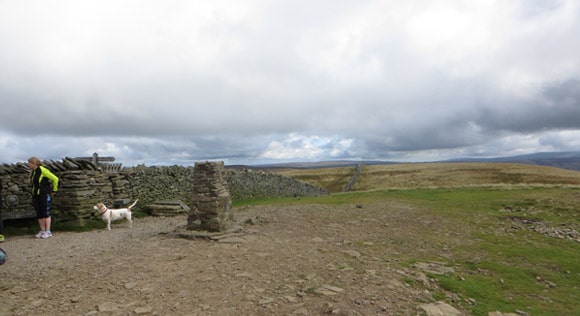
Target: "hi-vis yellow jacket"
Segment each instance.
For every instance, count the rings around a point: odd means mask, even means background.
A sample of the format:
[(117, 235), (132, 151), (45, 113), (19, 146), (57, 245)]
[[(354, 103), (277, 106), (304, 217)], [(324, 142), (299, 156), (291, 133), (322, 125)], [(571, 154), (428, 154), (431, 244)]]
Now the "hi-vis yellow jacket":
[(32, 195), (38, 195), (42, 193), (50, 193), (51, 186), (49, 180), (52, 182), (52, 192), (57, 192), (59, 183), (59, 178), (46, 168), (42, 166), (38, 166), (37, 168), (33, 170), (31, 177), (32, 189)]

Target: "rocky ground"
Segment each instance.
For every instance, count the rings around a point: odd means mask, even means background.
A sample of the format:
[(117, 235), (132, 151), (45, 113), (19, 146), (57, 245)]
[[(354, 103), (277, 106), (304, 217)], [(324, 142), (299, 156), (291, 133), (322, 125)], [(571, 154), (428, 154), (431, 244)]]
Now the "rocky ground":
[[(450, 224), (441, 219), (428, 217), (404, 205), (395, 205), (387, 201), (373, 205), (320, 206), (254, 206), (234, 210), (240, 230), (203, 238), (185, 229), (186, 216), (137, 218), (131, 229), (126, 222), (114, 224), (111, 232), (103, 230), (79, 233), (55, 231), (52, 238), (42, 240), (28, 236), (8, 237), (0, 246), (8, 252), (8, 261), (0, 269), (0, 315), (317, 315), (457, 315), (459, 307), (440, 303), (442, 291), (433, 280), (426, 277), (426, 271), (437, 273), (453, 272), (453, 268), (430, 262), (418, 263), (410, 266), (400, 260), (415, 252), (437, 256), (450, 256), (448, 246), (425, 242), (420, 236), (428, 230), (433, 236), (447, 234)], [(452, 297), (453, 293), (445, 293), (443, 300)]]

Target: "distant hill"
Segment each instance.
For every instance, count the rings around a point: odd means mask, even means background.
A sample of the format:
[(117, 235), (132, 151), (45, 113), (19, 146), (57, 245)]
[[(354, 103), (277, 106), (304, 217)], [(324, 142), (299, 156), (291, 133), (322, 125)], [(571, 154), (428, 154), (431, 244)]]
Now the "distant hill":
[(563, 169), (580, 171), (580, 152), (540, 152), (540, 153), (492, 158), (462, 158), (447, 160), (447, 162), (505, 162), (529, 164), (562, 168)]
[(278, 163), (272, 164), (250, 165), (252, 166), (244, 165), (230, 165), (226, 167), (228, 168), (237, 169), (241, 168), (258, 169), (288, 169), (286, 168), (295, 169), (311, 169), (326, 168), (343, 167), (356, 166), (362, 163), (369, 165), (397, 164), (399, 162), (383, 161), (362, 161), (340, 160), (335, 161), (329, 161), (307, 162), (298, 162)]
[[(513, 156), (489, 158), (459, 158), (442, 161), (434, 161), (437, 162), (502, 162), (519, 163), (555, 167), (570, 170), (580, 171), (580, 152), (541, 152), (539, 153)], [(377, 165), (400, 164), (403, 162), (390, 161), (344, 160), (338, 160), (336, 161), (300, 162), (294, 162), (273, 164), (253, 165), (232, 165), (226, 167), (234, 169), (244, 168), (251, 169), (284, 169), (288, 168), (295, 169), (307, 169), (330, 168), (356, 166), (361, 163), (368, 165)]]

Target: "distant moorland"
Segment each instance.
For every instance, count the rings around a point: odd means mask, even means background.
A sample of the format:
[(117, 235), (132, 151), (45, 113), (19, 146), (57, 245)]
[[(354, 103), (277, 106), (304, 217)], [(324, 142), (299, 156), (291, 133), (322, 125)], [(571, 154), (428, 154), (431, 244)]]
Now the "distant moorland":
[[(468, 162), (496, 162), (515, 163), (546, 166), (556, 167), (564, 169), (580, 171), (580, 152), (540, 152), (540, 153), (512, 156), (488, 158), (459, 158), (442, 161), (424, 161), (424, 163)], [(402, 162), (388, 161), (364, 160), (360, 161), (348, 160), (337, 160), (335, 161), (301, 162), (283, 163), (279, 164), (259, 165), (258, 168), (307, 168), (311, 169), (318, 168), (341, 167), (357, 165), (361, 163), (368, 165), (373, 165), (398, 164)]]
[[(375, 165), (364, 165), (360, 176), (351, 191), (360, 191), (394, 189), (433, 188), (450, 188), (492, 186), (580, 186), (580, 172), (558, 168), (534, 165), (510, 163), (454, 162), (446, 163), (393, 164)], [(348, 166), (344, 167), (336, 167), (307, 169), (301, 168), (280, 168), (270, 169), (270, 171), (297, 179), (326, 189), (333, 193), (342, 192), (344, 188), (356, 171), (356, 166)]]

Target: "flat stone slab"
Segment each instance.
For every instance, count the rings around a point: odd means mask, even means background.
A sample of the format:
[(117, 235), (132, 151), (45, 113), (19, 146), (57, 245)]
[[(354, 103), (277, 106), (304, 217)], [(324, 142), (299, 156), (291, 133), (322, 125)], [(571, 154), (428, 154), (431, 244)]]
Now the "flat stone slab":
[(432, 303), (420, 305), (419, 307), (425, 311), (428, 316), (459, 316), (463, 315), (460, 311), (456, 309), (452, 306), (446, 303), (442, 302), (435, 302), (437, 303)]
[(240, 243), (246, 241), (242, 238), (245, 234), (242, 227), (238, 225), (235, 225), (230, 228), (224, 231), (220, 232), (212, 232), (206, 231), (190, 230), (182, 228), (174, 232), (168, 234), (175, 237), (189, 239), (204, 239), (212, 241), (217, 241), (225, 243)]

